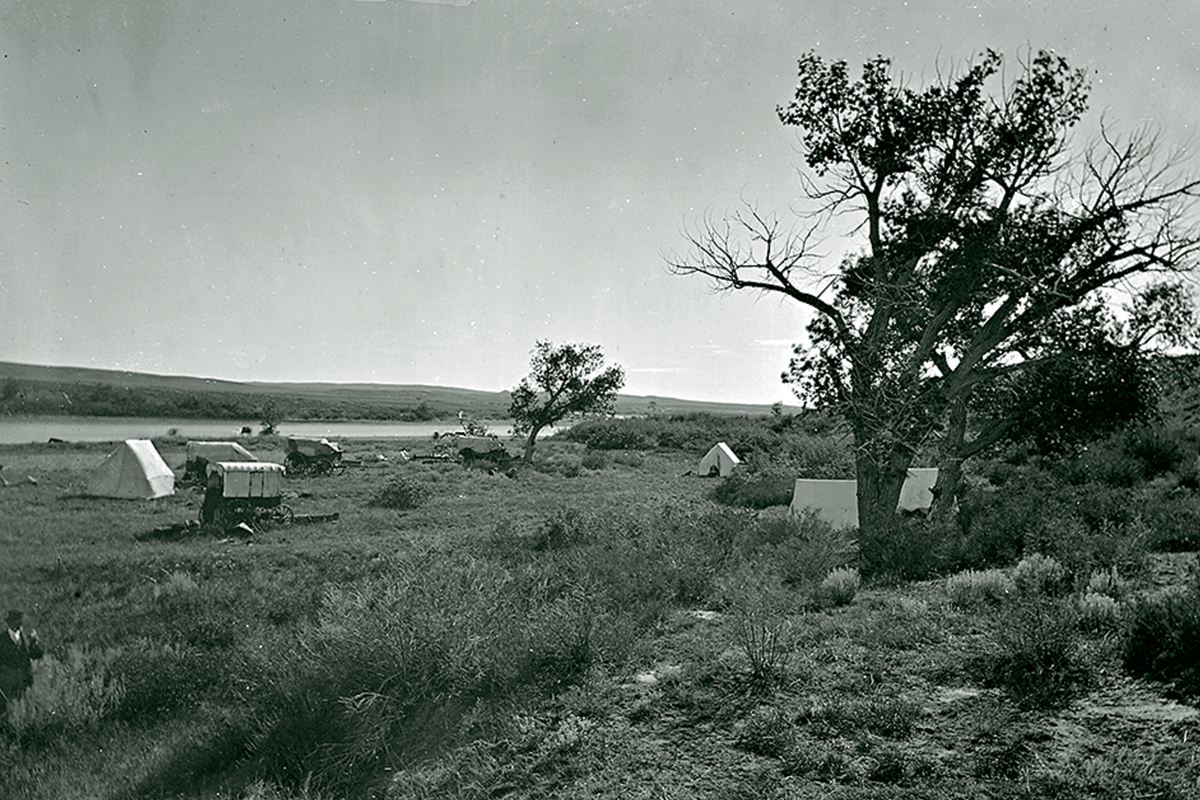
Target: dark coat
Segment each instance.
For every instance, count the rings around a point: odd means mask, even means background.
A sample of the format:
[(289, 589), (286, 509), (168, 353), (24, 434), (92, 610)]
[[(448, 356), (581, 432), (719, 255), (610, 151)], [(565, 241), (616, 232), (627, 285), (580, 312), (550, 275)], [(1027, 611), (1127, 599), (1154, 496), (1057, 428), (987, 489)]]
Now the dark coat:
[(20, 698), (33, 681), (32, 676), (31, 661), (43, 657), (43, 649), (36, 638), (32, 639), (23, 631), (21, 635), (20, 643), (14, 643), (6, 628), (0, 631), (0, 702)]

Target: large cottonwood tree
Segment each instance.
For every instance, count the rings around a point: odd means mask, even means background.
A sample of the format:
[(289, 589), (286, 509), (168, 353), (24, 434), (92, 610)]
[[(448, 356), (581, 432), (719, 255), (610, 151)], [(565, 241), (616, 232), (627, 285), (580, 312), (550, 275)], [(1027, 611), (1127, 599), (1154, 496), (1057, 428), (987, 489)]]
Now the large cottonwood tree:
[[(1165, 153), (1149, 128), (1118, 137), (1104, 123), (1092, 145), (1075, 147), (1070, 136), (1088, 106), (1086, 74), (1050, 52), (1038, 52), (1005, 75), (1002, 56), (990, 50), (962, 68), (940, 70), (924, 87), (894, 73), (889, 59), (880, 56), (867, 62), (859, 79), (851, 79), (845, 61), (828, 62), (811, 52), (800, 59), (795, 97), (777, 112), (783, 125), (797, 127), (806, 168), (800, 171), (801, 203), (792, 223), (751, 206), (723, 218), (705, 217), (688, 233), (688, 251), (669, 260), (673, 272), (705, 276), (717, 290), (748, 290), (783, 295), (816, 312), (785, 376), (803, 400), (838, 407), (854, 433), (861, 536), (881, 536), (891, 529), (903, 479), (918, 449), (937, 435), (950, 481), (972, 439), (948, 423), (969, 411), (981, 387), (1054, 357), (1053, 329), (1071, 310), (1158, 274), (1173, 279), (1189, 267), (1199, 241), (1191, 207), (1200, 183), (1179, 173), (1179, 154)], [(820, 239), (846, 218), (852, 221), (853, 252), (835, 265), (826, 264)]]

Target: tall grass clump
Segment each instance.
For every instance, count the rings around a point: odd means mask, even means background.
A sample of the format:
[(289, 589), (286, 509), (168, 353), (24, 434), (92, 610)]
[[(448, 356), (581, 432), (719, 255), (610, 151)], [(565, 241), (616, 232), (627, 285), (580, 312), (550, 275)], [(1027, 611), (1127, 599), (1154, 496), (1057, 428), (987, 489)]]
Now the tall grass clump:
[(398, 564), (389, 575), (356, 585), (330, 588), (318, 623), (303, 632), (283, 663), (267, 660), (249, 694), (254, 719), (250, 749), (262, 777), (294, 786), (311, 773), (314, 785), (325, 791), (346, 791), (388, 753), (410, 759), (436, 747), (453, 729), (463, 713), (480, 703), (503, 702), (528, 687), (546, 691), (579, 680), (593, 662), (606, 657), (605, 644), (617, 641), (611, 630), (625, 630), (585, 584), (563, 585), (553, 575), (533, 569), (513, 572), (487, 561), (442, 555)]
[(786, 683), (792, 647), (789, 623), (784, 619), (759, 609), (746, 609), (739, 616), (737, 626), (737, 642), (749, 665), (745, 688), (752, 695), (768, 694)]
[(78, 647), (71, 647), (63, 661), (50, 654), (33, 663), (34, 682), (21, 699), (8, 703), (7, 730), (22, 747), (38, 747), (50, 744), (65, 734), (73, 735), (96, 730), (120, 705), (124, 692), (121, 683), (109, 674), (110, 654), (86, 651)]

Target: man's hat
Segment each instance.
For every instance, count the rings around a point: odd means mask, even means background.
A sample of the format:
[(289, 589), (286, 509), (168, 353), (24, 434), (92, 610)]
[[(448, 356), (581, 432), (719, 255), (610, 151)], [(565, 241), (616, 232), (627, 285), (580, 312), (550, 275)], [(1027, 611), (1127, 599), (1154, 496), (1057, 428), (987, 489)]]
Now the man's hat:
[(14, 621), (19, 622), (23, 620), (23, 615), (22, 611), (13, 609), (15, 610), (9, 610), (6, 616), (6, 621), (10, 623)]

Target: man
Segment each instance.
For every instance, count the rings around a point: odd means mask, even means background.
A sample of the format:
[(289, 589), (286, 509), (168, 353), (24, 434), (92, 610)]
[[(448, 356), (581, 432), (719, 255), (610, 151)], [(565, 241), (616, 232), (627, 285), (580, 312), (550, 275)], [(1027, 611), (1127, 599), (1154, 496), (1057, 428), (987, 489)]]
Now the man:
[(36, 631), (23, 632), (23, 613), (18, 610), (10, 610), (6, 616), (7, 630), (4, 634), (0, 634), (0, 713), (7, 711), (7, 701), (19, 699), (33, 682), (31, 665), (31, 661), (43, 657), (43, 650), (37, 637)]
[(208, 471), (206, 489), (201, 510), (201, 520), (204, 525), (214, 524), (217, 510), (220, 505), (223, 494), (223, 477), (216, 469)]

